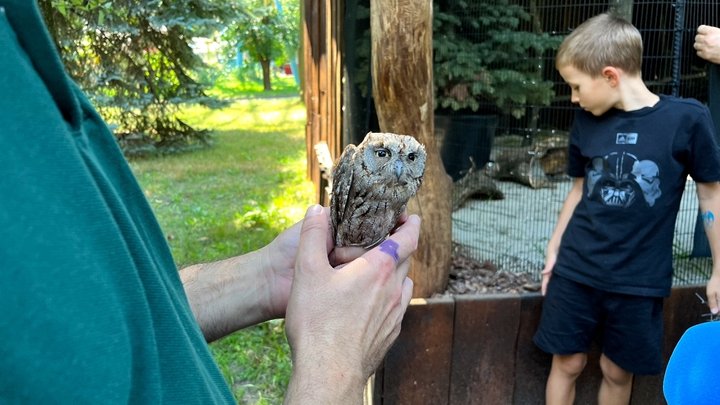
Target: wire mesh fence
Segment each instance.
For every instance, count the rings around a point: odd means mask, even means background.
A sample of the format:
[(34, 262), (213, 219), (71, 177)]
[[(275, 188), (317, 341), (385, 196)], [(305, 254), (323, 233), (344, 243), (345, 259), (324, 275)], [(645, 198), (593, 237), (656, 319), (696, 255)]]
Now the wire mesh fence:
[[(436, 125), (444, 163), (456, 182), (455, 201), (458, 206), (453, 215), (453, 241), (464, 255), (480, 261), (487, 261), (506, 271), (532, 273), (537, 279), (543, 267), (545, 249), (571, 181), (564, 173), (568, 132), (575, 109), (570, 102), (570, 91), (554, 68), (555, 49), (561, 38), (586, 19), (614, 7), (640, 30), (644, 40), (643, 78), (651, 91), (708, 101), (708, 63), (695, 55), (693, 41), (699, 24), (720, 25), (720, 1), (655, 1), (487, 0), (481, 1), (437, 0), (435, 12), (436, 96), (439, 106), (436, 112)], [(697, 233), (698, 204), (693, 181), (688, 179), (677, 222), (673, 248), (676, 284), (703, 283), (712, 271), (702, 231)], [(457, 78), (467, 73), (473, 84), (464, 86), (456, 80), (443, 80), (443, 74)], [(532, 94), (513, 82), (519, 80), (544, 89)], [(451, 73), (438, 65), (438, 58), (451, 61), (456, 70)], [(492, 180), (462, 185), (473, 173)], [(463, 49), (452, 55), (444, 54), (445, 48), (454, 44)], [(468, 97), (477, 102), (475, 111), (467, 107)], [(518, 93), (528, 94), (524, 100), (516, 97)], [(481, 120), (467, 117), (492, 116)], [(534, 47), (538, 43), (546, 44), (545, 48)], [(491, 89), (491, 83), (502, 83)]]

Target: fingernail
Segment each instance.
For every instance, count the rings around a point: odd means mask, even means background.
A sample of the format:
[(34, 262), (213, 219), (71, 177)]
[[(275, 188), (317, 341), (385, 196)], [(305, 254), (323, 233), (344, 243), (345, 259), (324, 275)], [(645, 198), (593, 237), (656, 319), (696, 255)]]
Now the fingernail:
[(309, 207), (306, 213), (306, 216), (315, 216), (321, 214), (323, 211), (323, 207), (320, 205), (316, 204)]
[(718, 314), (719, 310), (717, 307), (713, 307), (715, 308), (711, 308), (711, 313), (714, 315)]

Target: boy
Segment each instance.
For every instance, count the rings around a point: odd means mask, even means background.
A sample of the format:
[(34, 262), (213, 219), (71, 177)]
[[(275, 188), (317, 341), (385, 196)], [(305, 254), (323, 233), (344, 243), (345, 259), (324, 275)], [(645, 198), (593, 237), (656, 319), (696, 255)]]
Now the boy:
[[(697, 101), (653, 94), (645, 85), (641, 76), (642, 40), (639, 31), (627, 21), (609, 14), (601, 14), (586, 21), (567, 37), (558, 50), (556, 68), (571, 88), (571, 101), (583, 108), (576, 115), (570, 137), (568, 173), (574, 180), (547, 248), (542, 288), (545, 297), (541, 322), (533, 341), (543, 350), (554, 355), (546, 389), (546, 403), (551, 404), (572, 404), (575, 394), (575, 382), (585, 365), (592, 340), (598, 336), (602, 351), (600, 361), (603, 377), (598, 396), (598, 404), (625, 404), (629, 403), (633, 374), (656, 374), (662, 371), (662, 298), (669, 295), (672, 283), (672, 246), (675, 221), (687, 176), (691, 175), (697, 183), (697, 191), (713, 256), (720, 254), (720, 230), (713, 220), (720, 211), (720, 154), (708, 110)], [(711, 312), (717, 313), (720, 290), (720, 267), (716, 259), (706, 291)]]

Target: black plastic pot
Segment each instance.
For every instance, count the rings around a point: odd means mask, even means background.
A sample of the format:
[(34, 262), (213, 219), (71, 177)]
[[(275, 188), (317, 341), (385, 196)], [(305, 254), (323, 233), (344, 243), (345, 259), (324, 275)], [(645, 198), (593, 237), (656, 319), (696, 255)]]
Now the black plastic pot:
[[(498, 115), (452, 115), (447, 122), (441, 147), (441, 157), (446, 171), (455, 181), (463, 177), (472, 166), (471, 157), (477, 170), (482, 169), (489, 160), (494, 138), (498, 123)], [(442, 123), (443, 119), (437, 119), (436, 125)], [(443, 127), (438, 129), (442, 131)]]

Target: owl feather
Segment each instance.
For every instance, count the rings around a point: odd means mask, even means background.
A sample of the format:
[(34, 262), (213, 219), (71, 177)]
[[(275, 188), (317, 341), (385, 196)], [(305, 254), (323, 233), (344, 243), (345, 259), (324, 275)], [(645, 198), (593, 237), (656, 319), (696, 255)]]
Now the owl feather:
[(405, 210), (409, 199), (416, 194), (422, 182), (426, 159), (425, 147), (411, 136), (388, 133), (376, 133), (370, 132), (359, 145), (348, 145), (334, 166), (332, 172), (331, 219), (336, 246), (359, 246), (367, 248), (374, 246), (381, 242), (396, 225), (400, 216)]

